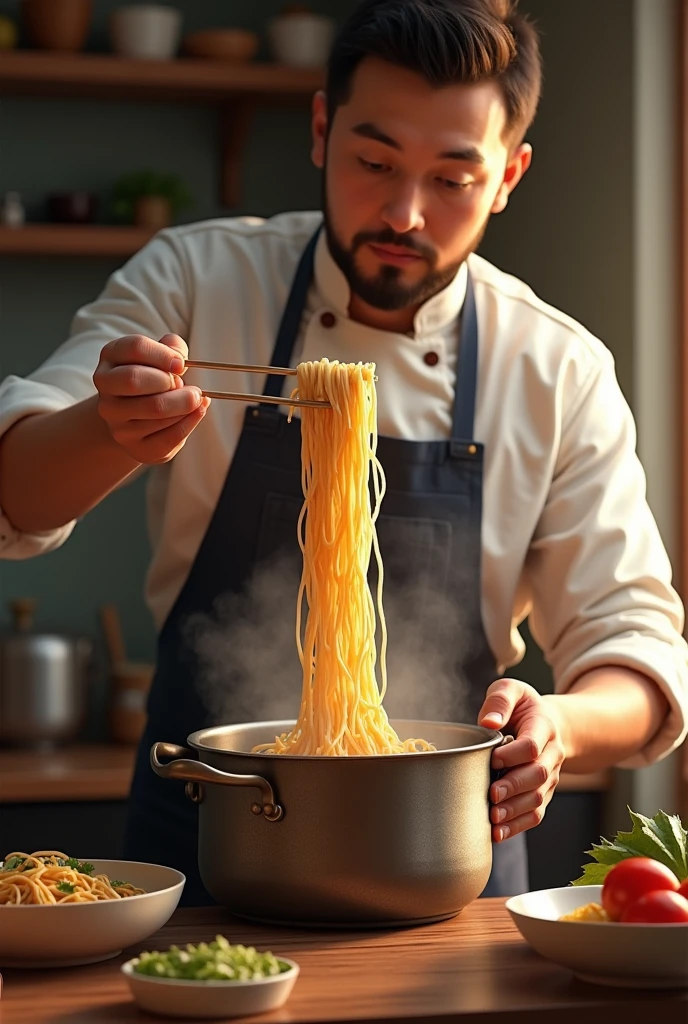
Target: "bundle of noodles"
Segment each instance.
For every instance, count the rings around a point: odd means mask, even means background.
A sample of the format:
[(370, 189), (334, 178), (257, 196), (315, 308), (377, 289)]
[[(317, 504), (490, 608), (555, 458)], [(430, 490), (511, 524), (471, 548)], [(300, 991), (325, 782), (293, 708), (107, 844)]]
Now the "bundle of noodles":
[(0, 865), (0, 905), (47, 905), (115, 900), (141, 894), (145, 891), (135, 887), (130, 882), (109, 879), (105, 874), (94, 874), (93, 865), (70, 858), (60, 851), (38, 851), (32, 854), (16, 852), (7, 855)]
[[(297, 604), (296, 641), (303, 674), (301, 707), (295, 729), (255, 751), (279, 754), (308, 755), (370, 755), (400, 753), (432, 749), (424, 740), (400, 740), (381, 705), (386, 689), (386, 627), (382, 604), (383, 569), (375, 527), (385, 487), (384, 473), (377, 459), (377, 411), (373, 364), (342, 364), (325, 360), (301, 363), (297, 368), (298, 397), (330, 402), (332, 410), (302, 408), (302, 482), (304, 498), (297, 535), (303, 556), (303, 569)], [(377, 601), (372, 598), (367, 576), (372, 552), (378, 563)], [(378, 684), (376, 673), (376, 604), (381, 632)], [(302, 605), (307, 602), (307, 616), (302, 640)], [(369, 488), (372, 472), (373, 500)]]

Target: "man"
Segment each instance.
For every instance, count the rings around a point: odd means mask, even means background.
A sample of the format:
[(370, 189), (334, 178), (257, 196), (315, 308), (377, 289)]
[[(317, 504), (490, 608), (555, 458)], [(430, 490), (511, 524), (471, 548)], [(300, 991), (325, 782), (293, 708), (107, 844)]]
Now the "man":
[[(154, 551), (146, 592), (159, 629), (158, 667), (130, 802), (127, 856), (175, 864), (188, 874), (187, 902), (207, 900), (197, 872), (194, 807), (148, 769), (148, 750), (155, 739), (177, 742), (212, 720), (200, 681), (207, 665), (187, 624), (213, 615), (230, 594), (233, 620), (253, 613), (242, 604), (259, 567), (278, 559), (284, 538), (294, 539), (300, 493), (299, 427), (268, 406), (210, 402), (199, 390), (219, 386), (207, 371), (184, 371), (184, 358), (280, 366), (323, 357), (377, 363), (381, 460), (390, 484), (380, 523), (388, 608), (395, 608), (389, 651), (404, 650), (408, 631), (430, 642), (416, 647), (415, 684), (399, 708), (422, 718), (443, 680), (453, 682), (445, 713), (513, 733), (515, 740), (492, 758), (505, 775), (490, 788), (495, 864), (486, 894), (514, 893), (527, 887), (524, 832), (540, 822), (564, 763), (569, 771), (649, 764), (673, 750), (685, 736), (688, 689), (682, 606), (672, 588), (669, 563), (644, 497), (644, 475), (636, 457), (634, 426), (605, 347), (575, 322), (540, 301), (526, 286), (473, 255), (491, 215), (502, 211), (531, 161), (531, 148), (523, 139), (540, 97), (540, 62), (535, 31), (507, 0), (365, 0), (343, 28), (332, 50), (325, 93), (313, 103), (313, 160), (323, 173), (324, 214), (285, 214), (269, 221), (221, 220), (164, 231), (114, 275), (99, 298), (76, 315), (71, 339), (28, 379), (3, 383), (0, 487), (5, 557), (30, 557), (65, 541), (75, 521), (142, 466), (152, 466), (148, 496)], [(553, 671), (557, 694), (541, 697), (530, 685), (502, 676), (523, 654), (516, 626), (527, 615)], [(223, 648), (224, 721), (237, 720), (247, 676), (234, 643)], [(231, 389), (280, 395), (284, 378), (245, 375)], [(257, 638), (269, 649), (275, 621), (258, 622)], [(279, 615), (292, 623), (294, 589)], [(295, 714), (298, 700), (298, 673), (291, 691)], [(397, 699), (391, 671), (389, 704)]]

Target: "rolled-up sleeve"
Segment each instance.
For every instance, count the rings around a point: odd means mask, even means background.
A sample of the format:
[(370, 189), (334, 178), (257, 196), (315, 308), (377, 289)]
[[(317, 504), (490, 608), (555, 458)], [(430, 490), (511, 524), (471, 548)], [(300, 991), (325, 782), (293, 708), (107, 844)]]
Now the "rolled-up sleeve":
[[(181, 241), (173, 228), (159, 234), (111, 277), (100, 296), (92, 303), (81, 308), (73, 319), (69, 338), (35, 371), (25, 378), (10, 375), (0, 383), (0, 437), (22, 418), (34, 414), (56, 412), (95, 395), (93, 377), (103, 346), (113, 339), (126, 335), (139, 334), (158, 339), (167, 333), (186, 334), (188, 322), (188, 292), (184, 254)], [(44, 533), (25, 533), (17, 530), (0, 509), (0, 559), (27, 559), (59, 547), (73, 531), (76, 520)]]
[(565, 415), (553, 482), (531, 546), (525, 570), (532, 603), (530, 626), (553, 671), (556, 692), (565, 693), (580, 675), (592, 669), (614, 665), (636, 670), (651, 678), (666, 696), (670, 710), (661, 728), (645, 748), (623, 763), (622, 767), (640, 767), (657, 761), (675, 749), (686, 736), (688, 717), (688, 649), (683, 637), (684, 609), (672, 585), (671, 565), (647, 501), (645, 475), (636, 453), (636, 436), (633, 418), (617, 382), (611, 356), (593, 368)]

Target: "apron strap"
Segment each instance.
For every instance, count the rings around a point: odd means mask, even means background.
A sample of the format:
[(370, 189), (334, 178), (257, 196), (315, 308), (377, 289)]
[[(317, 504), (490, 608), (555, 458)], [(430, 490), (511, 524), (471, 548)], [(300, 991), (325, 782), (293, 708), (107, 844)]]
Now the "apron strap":
[[(300, 259), (280, 324), (270, 364), (272, 366), (288, 367), (294, 344), (297, 338), (308, 293), (313, 277), (314, 255), (320, 229), (319, 227), (308, 243)], [(263, 394), (276, 397), (281, 396), (284, 379), (282, 375), (272, 374), (266, 378)]]
[(470, 271), (468, 271), (466, 292), (461, 319), (457, 365), (452, 435), (453, 440), (468, 441), (474, 439), (474, 422), (477, 386), (478, 358), (478, 326), (473, 285)]

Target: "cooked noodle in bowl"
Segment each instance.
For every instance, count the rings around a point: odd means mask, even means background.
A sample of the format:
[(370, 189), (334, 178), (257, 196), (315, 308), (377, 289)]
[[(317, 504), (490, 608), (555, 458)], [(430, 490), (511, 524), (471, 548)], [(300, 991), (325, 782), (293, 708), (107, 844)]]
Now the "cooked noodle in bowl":
[(0, 905), (37, 905), (92, 902), (103, 900), (120, 899), (142, 894), (146, 891), (125, 880), (111, 879), (105, 874), (94, 874), (93, 864), (76, 860), (59, 851), (38, 851), (32, 854), (16, 852), (7, 855), (0, 866)]
[(0, 871), (0, 967), (47, 967), (70, 966), (95, 962), (115, 956), (125, 947), (141, 942), (165, 924), (178, 905), (186, 877), (175, 869), (160, 865), (116, 860), (77, 860), (57, 851), (46, 850), (28, 854), (19, 852), (7, 855)]

